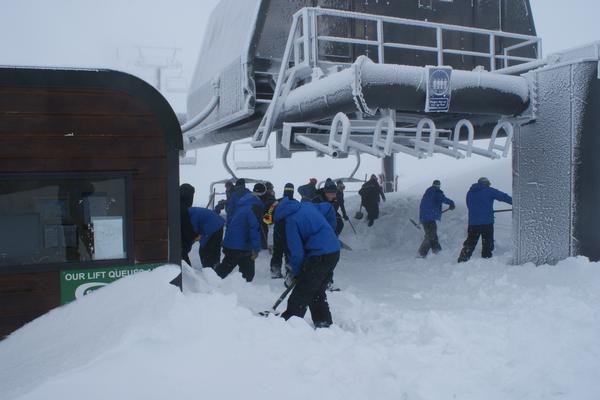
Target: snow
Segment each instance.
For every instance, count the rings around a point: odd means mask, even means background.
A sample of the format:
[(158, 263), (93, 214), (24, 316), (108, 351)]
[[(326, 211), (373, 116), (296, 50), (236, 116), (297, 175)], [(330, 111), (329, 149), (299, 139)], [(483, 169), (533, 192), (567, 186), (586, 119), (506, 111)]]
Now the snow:
[[(304, 399), (308, 398), (353, 399), (598, 399), (600, 362), (600, 265), (582, 258), (570, 259), (553, 266), (510, 266), (510, 214), (499, 214), (496, 224), (497, 247), (494, 260), (483, 260), (476, 254), (468, 264), (455, 263), (466, 232), (465, 192), (475, 171), (442, 177), (442, 189), (457, 202), (457, 210), (445, 214), (439, 230), (443, 252), (424, 260), (414, 258), (422, 234), (407, 221), (417, 216), (419, 195), (427, 188), (422, 182), (391, 196), (382, 206), (382, 218), (371, 228), (353, 218), (359, 237), (347, 225), (342, 238), (355, 249), (343, 254), (334, 279), (343, 291), (328, 294), (334, 320), (333, 328), (314, 331), (308, 316), (305, 320), (256, 317), (255, 312), (268, 309), (283, 290), (282, 281), (268, 278), (268, 254), (259, 255), (256, 280), (248, 285), (237, 272), (222, 281), (210, 270), (185, 269), (185, 293), (166, 283), (179, 272), (173, 265), (126, 277), (82, 299), (44, 315), (0, 342), (0, 398), (5, 399), (199, 399)], [(509, 190), (508, 160), (482, 171), (498, 189)], [(354, 214), (358, 199), (349, 196), (349, 214)], [(194, 266), (200, 265), (196, 247), (192, 252)]]

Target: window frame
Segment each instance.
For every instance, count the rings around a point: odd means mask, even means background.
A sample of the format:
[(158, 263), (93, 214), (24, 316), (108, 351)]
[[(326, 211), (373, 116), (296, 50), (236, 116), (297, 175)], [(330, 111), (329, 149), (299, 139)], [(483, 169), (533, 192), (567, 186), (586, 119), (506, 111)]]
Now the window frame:
[(63, 172), (36, 172), (0, 173), (0, 180), (13, 180), (17, 181), (21, 180), (50, 179), (62, 180), (77, 179), (124, 179), (125, 189), (125, 201), (124, 232), (124, 246), (127, 256), (127, 258), (86, 261), (55, 263), (46, 263), (23, 265), (16, 265), (0, 266), (0, 275), (20, 273), (45, 272), (51, 272), (64, 270), (92, 268), (98, 268), (123, 265), (135, 265), (133, 225), (134, 221), (133, 214), (133, 187), (132, 183), (134, 171), (128, 170), (121, 171), (83, 171), (71, 172), (67, 171)]

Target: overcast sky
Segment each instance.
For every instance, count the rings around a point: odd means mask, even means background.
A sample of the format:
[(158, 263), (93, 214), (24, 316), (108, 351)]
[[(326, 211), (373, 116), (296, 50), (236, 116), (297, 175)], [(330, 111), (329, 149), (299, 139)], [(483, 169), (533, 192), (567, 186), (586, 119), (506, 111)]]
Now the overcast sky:
[[(134, 46), (157, 46), (181, 49), (177, 56), (182, 65), (182, 75), (188, 82), (199, 53), (205, 23), (216, 0), (5, 0), (0, 0), (2, 7), (0, 14), (0, 64), (11, 65), (25, 65), (101, 67), (122, 69), (130, 49)], [(559, 50), (600, 39), (600, 24), (597, 20), (600, 13), (600, 0), (531, 0), (538, 33), (544, 39), (544, 51), (546, 55)], [(179, 111), (184, 111), (184, 94), (171, 96)]]

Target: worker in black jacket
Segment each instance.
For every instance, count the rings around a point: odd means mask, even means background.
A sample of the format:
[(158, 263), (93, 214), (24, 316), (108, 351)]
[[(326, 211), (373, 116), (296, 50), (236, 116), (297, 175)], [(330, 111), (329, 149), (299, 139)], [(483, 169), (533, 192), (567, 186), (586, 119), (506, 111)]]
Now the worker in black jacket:
[(378, 181), (377, 177), (373, 174), (369, 180), (362, 187), (359, 192), (361, 199), (362, 205), (367, 212), (368, 227), (373, 225), (375, 220), (379, 218), (379, 207), (380, 199), (384, 201), (386, 200), (383, 190)]

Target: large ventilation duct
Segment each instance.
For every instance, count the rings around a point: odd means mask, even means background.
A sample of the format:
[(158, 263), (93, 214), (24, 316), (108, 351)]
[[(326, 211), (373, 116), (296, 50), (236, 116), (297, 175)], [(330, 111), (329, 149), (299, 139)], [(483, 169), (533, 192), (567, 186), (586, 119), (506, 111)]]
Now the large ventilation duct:
[[(348, 113), (370, 109), (392, 109), (404, 112), (415, 113), (424, 112), (426, 102), (427, 68), (401, 65), (376, 64), (362, 55), (351, 68), (298, 88), (290, 92), (281, 106), (275, 127), (279, 127), (283, 122), (315, 121), (327, 118), (340, 112)], [(482, 71), (465, 71), (455, 70), (452, 75), (452, 98), (449, 113), (504, 115), (518, 115), (527, 108), (529, 100), (529, 85), (524, 77), (504, 75)]]

